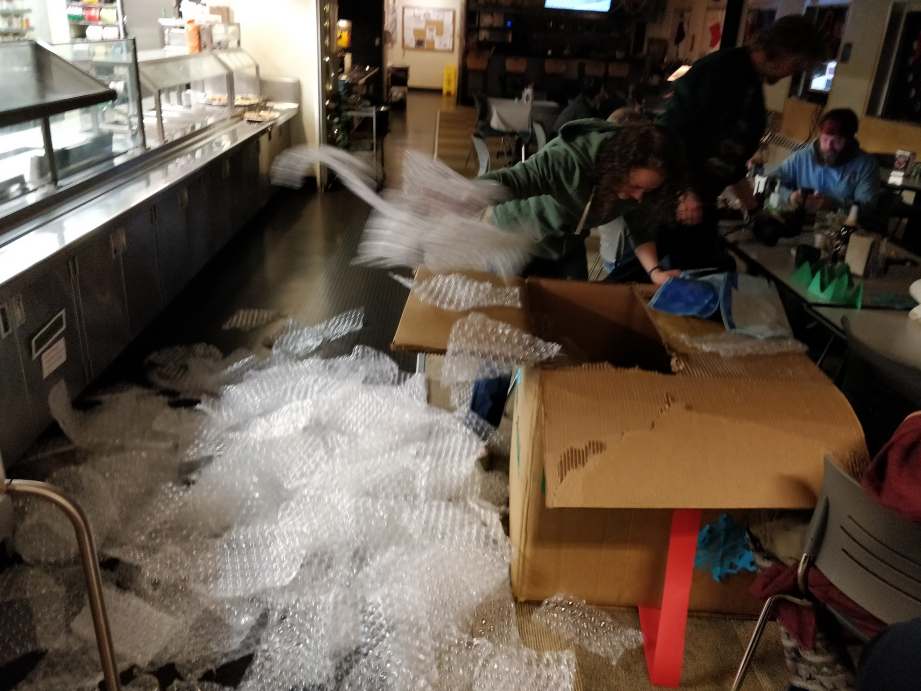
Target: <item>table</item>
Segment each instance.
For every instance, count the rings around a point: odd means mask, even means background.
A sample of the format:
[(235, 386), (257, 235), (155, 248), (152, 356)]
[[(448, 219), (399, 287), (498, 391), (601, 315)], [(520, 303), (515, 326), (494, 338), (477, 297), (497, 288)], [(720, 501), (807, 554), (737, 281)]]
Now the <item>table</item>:
[[(768, 247), (746, 236), (739, 236), (728, 241), (730, 249), (742, 259), (758, 267), (774, 281), (795, 294), (807, 305), (822, 305), (802, 287), (792, 281), (792, 275), (795, 269), (795, 249), (798, 244), (813, 245), (813, 233), (807, 233), (795, 238), (782, 240), (774, 247)], [(918, 262), (916, 266), (891, 266), (885, 276), (864, 279), (863, 304), (869, 307), (886, 304), (882, 301), (888, 294), (908, 295), (908, 288), (916, 280), (921, 279), (921, 259), (900, 248), (890, 245), (890, 257), (897, 260)], [(899, 310), (902, 315), (906, 312)]]
[(495, 98), (489, 98), (490, 114), (490, 127), (495, 130), (512, 133), (529, 133), (535, 120), (541, 123), (546, 132), (550, 132), (560, 109), (557, 103), (550, 101), (534, 101), (530, 103), (515, 99)]
[(906, 174), (900, 183), (890, 182), (890, 176), (893, 170), (888, 168), (879, 168), (881, 184), (884, 186), (895, 191), (900, 192), (904, 191), (921, 192), (921, 178), (911, 177)]
[(833, 307), (815, 307), (808, 310), (841, 337), (845, 337), (842, 319), (847, 318), (852, 332), (864, 343), (888, 359), (910, 367), (921, 369), (921, 323), (911, 320), (906, 312), (893, 310), (861, 310)]
[(684, 657), (686, 631), (693, 573), (702, 515), (701, 509), (673, 509), (666, 564), (664, 584), (660, 607), (638, 606), (639, 619), (644, 641), (644, 650), (650, 682), (655, 685), (675, 688), (679, 687)]
[[(796, 244), (811, 244), (812, 234), (806, 234), (791, 240), (781, 240), (776, 247), (767, 247), (743, 235), (729, 242), (730, 249), (742, 259), (756, 266), (774, 282), (796, 296), (803, 304), (807, 312), (831, 331), (832, 336), (819, 360), (821, 362), (836, 339), (847, 339), (842, 322), (846, 316), (855, 336), (881, 354), (895, 361), (921, 369), (921, 324), (916, 324), (909, 319), (907, 310), (875, 309), (872, 303), (888, 294), (907, 295), (909, 286), (916, 280), (921, 279), (921, 264), (914, 266), (892, 266), (884, 277), (864, 279), (863, 309), (857, 309), (827, 305), (816, 301), (804, 288), (792, 281)], [(920, 261), (915, 255), (896, 247), (891, 247), (893, 258)]]

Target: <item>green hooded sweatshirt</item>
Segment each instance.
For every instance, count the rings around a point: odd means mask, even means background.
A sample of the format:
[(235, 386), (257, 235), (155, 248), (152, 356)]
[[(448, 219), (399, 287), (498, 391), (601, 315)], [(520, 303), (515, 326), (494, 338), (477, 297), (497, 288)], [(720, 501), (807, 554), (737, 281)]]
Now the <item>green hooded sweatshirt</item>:
[[(488, 173), (482, 179), (498, 182), (510, 191), (512, 199), (496, 205), (492, 217), (495, 225), (512, 230), (523, 227), (533, 227), (539, 231), (545, 245), (554, 250), (565, 235), (576, 233), (597, 182), (597, 161), (604, 144), (617, 137), (621, 128), (605, 121), (590, 119), (574, 121), (565, 125), (558, 136), (532, 157), (513, 166)], [(599, 203), (586, 216), (589, 223), (582, 230), (607, 223), (623, 215), (635, 246), (654, 239), (654, 222), (635, 200), (618, 200), (603, 215)]]

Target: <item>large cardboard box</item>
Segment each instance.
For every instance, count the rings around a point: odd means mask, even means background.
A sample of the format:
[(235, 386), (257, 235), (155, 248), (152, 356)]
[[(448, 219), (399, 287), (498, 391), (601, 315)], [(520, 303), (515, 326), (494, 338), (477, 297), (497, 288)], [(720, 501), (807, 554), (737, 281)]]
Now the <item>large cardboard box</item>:
[[(564, 346), (568, 362), (522, 370), (516, 386), (510, 469), (510, 536), (513, 548), (512, 587), (518, 600), (539, 600), (564, 591), (603, 605), (656, 604), (661, 592), (672, 508), (706, 508), (705, 522), (724, 510), (812, 508), (817, 498), (826, 453), (848, 468), (862, 467), (867, 455), (860, 426), (844, 397), (803, 354), (767, 355), (727, 358), (693, 351), (682, 336), (718, 332), (722, 325), (659, 314), (647, 308), (648, 290), (630, 286), (531, 279), (523, 283), (524, 309), (490, 314)], [(442, 312), (410, 296), (393, 347), (436, 352), (445, 350), (451, 325), (464, 314)], [(718, 584), (705, 572), (696, 572), (690, 603), (693, 610), (727, 613), (752, 613), (759, 605), (746, 593), (751, 577), (734, 577)]]

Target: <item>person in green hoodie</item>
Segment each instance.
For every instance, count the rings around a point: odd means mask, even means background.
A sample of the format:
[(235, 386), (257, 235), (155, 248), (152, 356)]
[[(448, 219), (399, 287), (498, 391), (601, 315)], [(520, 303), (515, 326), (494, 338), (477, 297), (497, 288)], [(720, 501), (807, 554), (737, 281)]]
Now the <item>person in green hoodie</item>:
[(683, 169), (679, 151), (663, 128), (644, 123), (620, 126), (600, 120), (578, 120), (563, 126), (559, 136), (526, 161), (487, 174), (483, 178), (500, 184), (508, 191), (509, 199), (493, 207), (488, 215), (495, 225), (511, 230), (526, 228), (538, 230), (542, 239), (541, 254), (525, 269), (525, 275), (587, 280), (587, 265), (584, 241), (590, 229), (621, 217), (625, 219), (637, 257), (651, 280), (659, 284), (677, 272), (666, 270), (659, 264), (654, 234), (656, 228), (673, 216)]

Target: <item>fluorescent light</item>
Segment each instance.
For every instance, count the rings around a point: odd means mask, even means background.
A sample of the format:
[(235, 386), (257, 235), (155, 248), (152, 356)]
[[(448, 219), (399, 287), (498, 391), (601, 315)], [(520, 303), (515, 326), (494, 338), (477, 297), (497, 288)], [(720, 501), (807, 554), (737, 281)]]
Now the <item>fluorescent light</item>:
[(679, 79), (687, 73), (691, 67), (691, 65), (685, 64), (677, 68), (667, 79), (670, 83)]

